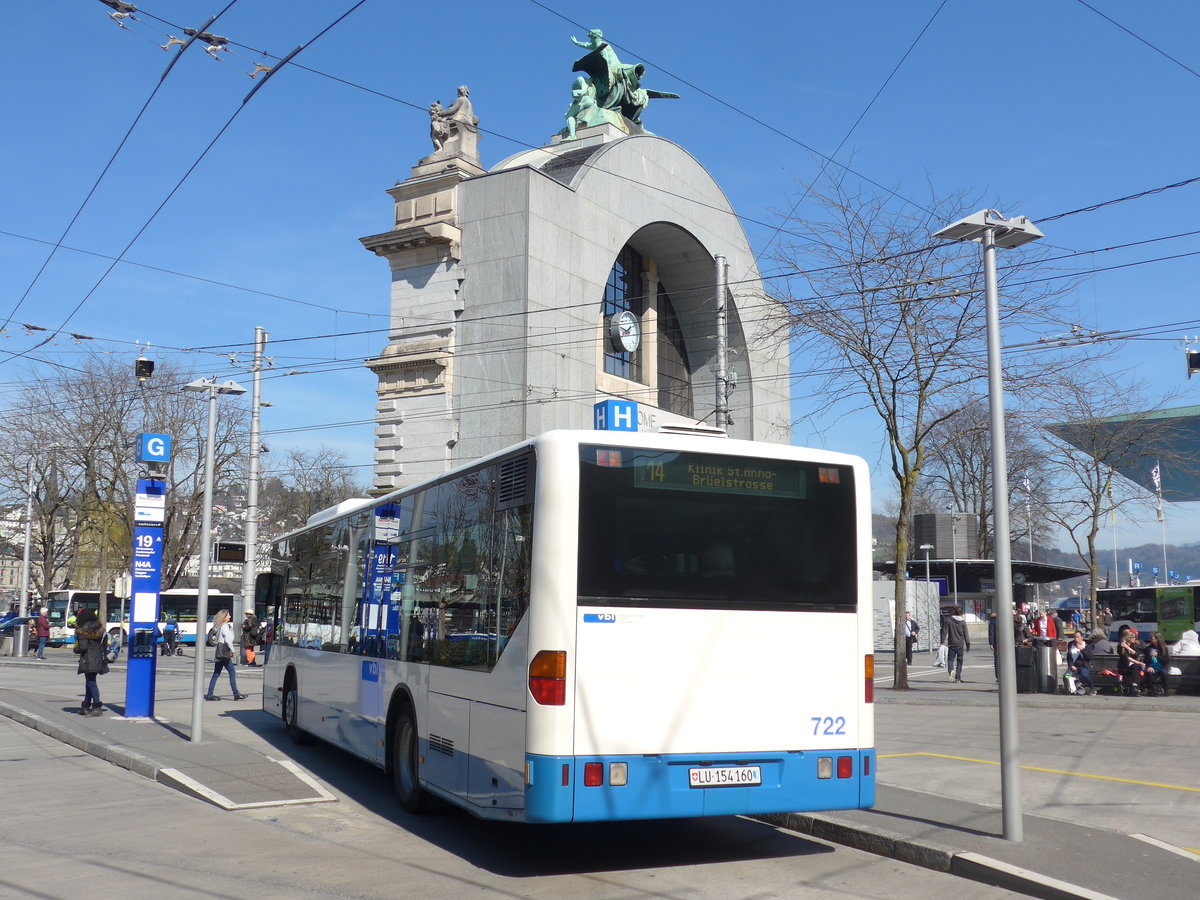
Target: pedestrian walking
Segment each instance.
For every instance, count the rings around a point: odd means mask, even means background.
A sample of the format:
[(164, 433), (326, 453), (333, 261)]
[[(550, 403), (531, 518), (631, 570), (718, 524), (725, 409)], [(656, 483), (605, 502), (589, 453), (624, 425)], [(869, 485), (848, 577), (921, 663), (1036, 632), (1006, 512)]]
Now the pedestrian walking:
[(36, 659), (43, 660), (46, 658), (44, 652), (50, 633), (50, 623), (47, 616), (48, 610), (46, 607), (41, 607), (38, 615), (35, 620), (35, 632), (37, 640), (37, 646)]
[(1000, 633), (998, 615), (996, 611), (992, 611), (989, 615), (987, 623), (987, 638), (988, 644), (993, 656), (994, 672), (996, 681), (999, 682), (998, 669), (998, 652), (997, 650)]
[(906, 612), (904, 625), (905, 629), (905, 642), (906, 664), (912, 665), (914, 648), (920, 628), (917, 622), (913, 620), (910, 613)]
[(952, 682), (963, 682), (962, 671), (966, 651), (970, 650), (970, 644), (966, 621), (961, 606), (953, 606), (945, 622), (945, 629), (944, 642), (947, 647), (947, 664), (948, 680)]
[(245, 663), (250, 666), (257, 666), (256, 655), (256, 647), (260, 638), (260, 625), (257, 618), (252, 610), (247, 610), (241, 627), (242, 637), (242, 650)]
[[(215, 639), (214, 654), (214, 668), (205, 698), (211, 701), (222, 699), (213, 694), (220, 674), (223, 670), (228, 672), (231, 687), (235, 700), (245, 699), (246, 695), (240, 693), (237, 686), (233, 655), (234, 639), (230, 611), (222, 609), (215, 615), (212, 631)], [(201, 647), (198, 640), (197, 647)]]
[(80, 715), (97, 716), (102, 715), (102, 706), (96, 676), (108, 673), (107, 650), (108, 637), (95, 612), (89, 609), (84, 609), (77, 614), (76, 623), (74, 652), (79, 656), (77, 674), (83, 674), (85, 679), (84, 698), (80, 711)]

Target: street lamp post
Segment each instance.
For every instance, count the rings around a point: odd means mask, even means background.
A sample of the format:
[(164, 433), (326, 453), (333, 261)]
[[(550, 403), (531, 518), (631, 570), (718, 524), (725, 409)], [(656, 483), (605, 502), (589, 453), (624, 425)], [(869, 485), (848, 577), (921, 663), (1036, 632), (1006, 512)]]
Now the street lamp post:
[(930, 559), (930, 551), (934, 549), (934, 545), (927, 543), (920, 545), (919, 549), (923, 551), (925, 556), (926, 580), (927, 587), (931, 582)]
[[(27, 490), (27, 500), (24, 529), (24, 545), (20, 579), (19, 616), (24, 617), (29, 616), (29, 594), (33, 511), (34, 499), (34, 456), (31, 455), (28, 465)], [(25, 657), (28, 645), (28, 624), (24, 624), (13, 629), (13, 644), (11, 652), (13, 657)]]
[(953, 507), (949, 507), (952, 511), (952, 538), (951, 542), (952, 574), (951, 584), (952, 594), (952, 607), (958, 607), (959, 603), (958, 595), (957, 572), (957, 525), (961, 516)]
[[(998, 292), (995, 258), (995, 249), (1017, 247), (1043, 237), (1042, 232), (1024, 216), (1006, 219), (990, 208), (976, 213), (935, 232), (934, 237), (955, 241), (974, 241), (982, 244), (985, 285), (994, 531), (995, 597), (999, 626), (1011, 621), (1013, 616), (1011, 544), (1008, 510), (1008, 493)], [(1023, 839), (1018, 751), (1018, 732), (1015, 671), (1015, 645), (1010, 641), (1000, 642), (998, 637), (1000, 741), (1003, 833), (1006, 840), (1019, 841)]]
[(196, 633), (191, 726), (190, 741), (196, 742), (202, 741), (205, 645), (205, 629), (208, 598), (209, 564), (211, 545), (212, 494), (214, 482), (214, 447), (216, 435), (216, 400), (218, 394), (240, 395), (246, 392), (245, 388), (232, 381), (218, 384), (215, 377), (209, 380), (200, 379), (183, 386), (184, 391), (208, 393), (207, 435), (205, 449), (204, 490), (199, 555), (199, 572), (197, 596)]

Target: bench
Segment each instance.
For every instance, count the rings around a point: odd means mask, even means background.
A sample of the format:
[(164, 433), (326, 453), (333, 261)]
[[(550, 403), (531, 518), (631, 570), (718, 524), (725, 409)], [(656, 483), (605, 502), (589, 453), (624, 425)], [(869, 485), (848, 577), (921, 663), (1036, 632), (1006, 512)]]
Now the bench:
[[(1177, 667), (1182, 674), (1175, 676), (1168, 676), (1168, 693), (1200, 693), (1200, 656), (1172, 656), (1168, 667)], [(1118, 656), (1114, 654), (1094, 654), (1090, 673), (1098, 693), (1115, 693), (1118, 678), (1100, 674), (1107, 669), (1114, 673), (1118, 672)]]

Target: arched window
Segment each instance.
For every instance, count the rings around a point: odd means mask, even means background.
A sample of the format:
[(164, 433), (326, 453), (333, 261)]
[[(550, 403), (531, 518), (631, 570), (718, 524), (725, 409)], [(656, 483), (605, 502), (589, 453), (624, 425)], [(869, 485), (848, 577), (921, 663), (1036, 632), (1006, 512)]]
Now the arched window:
[(657, 342), (658, 404), (661, 409), (683, 416), (693, 417), (693, 400), (691, 382), (691, 370), (680, 324), (669, 296), (660, 282), (657, 295), (657, 318), (658, 338)]
[(645, 299), (642, 286), (643, 261), (641, 255), (628, 245), (622, 249), (610, 273), (604, 292), (603, 305), (605, 353), (604, 358), (604, 372), (634, 381), (641, 381), (642, 375), (640, 332), (638, 344), (632, 350), (625, 349), (613, 339), (611, 326), (614, 318), (623, 313), (631, 313), (640, 323), (645, 309)]

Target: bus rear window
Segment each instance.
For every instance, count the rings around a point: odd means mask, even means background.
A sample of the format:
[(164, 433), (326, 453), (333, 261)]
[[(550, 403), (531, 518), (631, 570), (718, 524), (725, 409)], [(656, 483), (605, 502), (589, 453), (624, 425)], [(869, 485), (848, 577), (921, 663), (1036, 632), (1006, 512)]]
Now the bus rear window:
[(857, 568), (855, 483), (852, 467), (734, 456), (587, 446), (581, 448), (578, 594), (582, 603), (693, 608), (853, 611), (857, 608)]

